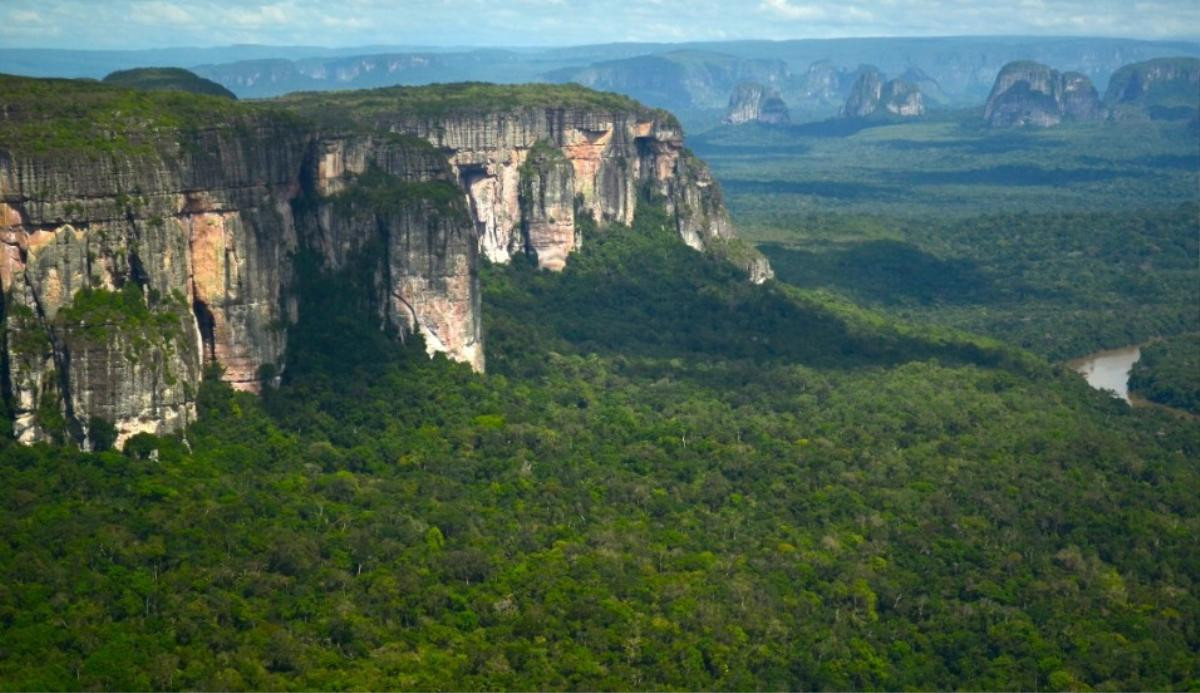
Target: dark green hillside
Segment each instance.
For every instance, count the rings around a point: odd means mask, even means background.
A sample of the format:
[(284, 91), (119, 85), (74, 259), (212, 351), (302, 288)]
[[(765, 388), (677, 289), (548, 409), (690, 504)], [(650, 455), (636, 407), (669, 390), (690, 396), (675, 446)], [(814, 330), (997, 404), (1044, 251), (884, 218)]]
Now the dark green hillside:
[(745, 284), (725, 266), (686, 249), (645, 212), (633, 230), (591, 237), (562, 275), (522, 266), (485, 268), (484, 302), (491, 374), (482, 376), (379, 334), (356, 278), (306, 275), (306, 310), (294, 331), (284, 384), (260, 400), (209, 381), (201, 394), (201, 418), (183, 438), (137, 437), (122, 454), (7, 445), (0, 450), (0, 676), (4, 689), (768, 689), (1186, 689), (1198, 683), (1200, 428), (1123, 406), (1042, 361), (949, 331), (929, 336), (819, 293)]
[(34, 155), (98, 156), (157, 153), (162, 142), (178, 141), (199, 129), (248, 127), (254, 125), (295, 123), (296, 117), (270, 106), (241, 104), (224, 97), (173, 90), (150, 90), (126, 88), (88, 80), (32, 79), (0, 74), (0, 102), (5, 106), (0, 112), (0, 151)]
[(223, 97), (236, 100), (236, 95), (218, 83), (202, 78), (184, 68), (139, 68), (112, 72), (104, 78), (103, 82), (111, 85), (151, 91), (181, 91)]
[(1140, 360), (1135, 363), (1130, 375), (1130, 390), (1152, 401), (1200, 415), (1200, 334), (1188, 334), (1157, 341), (1142, 348)]

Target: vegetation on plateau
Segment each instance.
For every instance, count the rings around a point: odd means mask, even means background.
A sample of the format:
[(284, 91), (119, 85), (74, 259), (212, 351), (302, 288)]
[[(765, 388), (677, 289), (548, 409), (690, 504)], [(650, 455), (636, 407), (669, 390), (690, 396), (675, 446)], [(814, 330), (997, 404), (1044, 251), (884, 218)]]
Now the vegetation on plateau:
[(230, 91), (216, 82), (202, 78), (186, 69), (166, 67), (168, 68), (140, 68), (117, 71), (109, 74), (103, 80), (104, 84), (153, 91), (180, 91), (221, 97), (236, 100), (236, 96)]
[(376, 118), (415, 115), (425, 117), (521, 110), (535, 108), (548, 109), (575, 108), (609, 113), (626, 112), (659, 119), (665, 123), (678, 127), (678, 121), (666, 111), (647, 108), (629, 97), (611, 92), (596, 91), (576, 84), (497, 84), (477, 82), (462, 82), (419, 86), (401, 86), (343, 92), (299, 92), (280, 97), (277, 102), (317, 120), (344, 118), (372, 120)]
[[(37, 79), (0, 75), (0, 101), (5, 107), (0, 114), (0, 151), (24, 154), (104, 155), (109, 154), (155, 154), (162, 142), (177, 140), (180, 133), (199, 129), (232, 127), (245, 122), (263, 109), (252, 110), (225, 98), (182, 91), (152, 91), (116, 87), (88, 80)], [(274, 118), (284, 117), (276, 112)]]

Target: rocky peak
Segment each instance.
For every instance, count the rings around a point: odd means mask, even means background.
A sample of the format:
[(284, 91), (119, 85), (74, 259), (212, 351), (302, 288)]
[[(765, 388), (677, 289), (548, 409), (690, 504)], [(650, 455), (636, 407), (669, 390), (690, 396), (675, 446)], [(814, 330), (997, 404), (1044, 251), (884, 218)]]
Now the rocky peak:
[(913, 117), (923, 115), (925, 111), (922, 94), (916, 85), (902, 79), (892, 79), (885, 84), (881, 95), (881, 104), (886, 111), (891, 114), (904, 117)]
[(924, 107), (922, 95), (916, 85), (903, 79), (893, 79), (885, 82), (884, 77), (876, 68), (869, 66), (860, 67), (859, 75), (841, 111), (841, 116), (849, 118), (865, 118), (878, 113), (906, 117), (920, 116), (924, 114)]
[(828, 103), (834, 103), (843, 100), (843, 96), (846, 78), (846, 74), (829, 60), (822, 60), (811, 63), (801, 79), (804, 97)]
[(745, 82), (737, 86), (730, 97), (727, 114), (723, 122), (736, 125), (751, 122), (771, 124), (785, 124), (790, 122), (787, 108), (779, 93), (778, 89), (765, 87), (759, 83)]
[(865, 117), (878, 110), (882, 94), (884, 81), (882, 75), (876, 67), (869, 66), (860, 69), (858, 77), (851, 88), (850, 92), (841, 111), (842, 117)]
[(1103, 111), (1095, 88), (1086, 76), (1076, 72), (1061, 73), (1045, 65), (1029, 61), (1019, 61), (1006, 64), (999, 73), (986, 103), (984, 116), (991, 127), (1032, 126), (1045, 127), (1055, 125), (1065, 120), (1092, 120), (1102, 117)]
[(1200, 110), (1200, 59), (1187, 57), (1155, 59), (1123, 66), (1111, 76), (1104, 98), (1104, 104), (1114, 119), (1158, 118), (1163, 119), (1182, 119), (1195, 118)]

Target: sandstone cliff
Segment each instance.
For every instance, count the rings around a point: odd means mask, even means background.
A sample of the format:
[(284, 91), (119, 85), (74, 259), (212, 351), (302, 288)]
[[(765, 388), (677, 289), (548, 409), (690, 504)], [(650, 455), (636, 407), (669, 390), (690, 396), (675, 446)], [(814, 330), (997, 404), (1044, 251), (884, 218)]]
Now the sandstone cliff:
[(866, 66), (860, 70), (860, 75), (853, 86), (841, 111), (841, 116), (849, 118), (863, 118), (878, 114), (887, 114), (904, 117), (913, 117), (923, 115), (925, 110), (921, 92), (915, 85), (902, 79), (894, 79), (885, 82), (882, 74), (874, 67)]
[(1142, 119), (1174, 119), (1184, 120), (1197, 117), (1200, 106), (1200, 59), (1182, 57), (1156, 59), (1124, 66), (1111, 76), (1104, 98), (1104, 104), (1113, 119), (1121, 120)]
[[(194, 417), (195, 394), (206, 363), (219, 365), (233, 386), (253, 391), (282, 365), (288, 328), (305, 308), (298, 300), (296, 257), (311, 254), (326, 271), (354, 271), (371, 280), (380, 321), (404, 334), (420, 333), (428, 349), (484, 369), (477, 270), (480, 253), (499, 263), (526, 252), (547, 269), (561, 269), (581, 242), (573, 220), (582, 213), (603, 224), (631, 221), (640, 197), (657, 194), (665, 200), (683, 240), (697, 249), (728, 243), (734, 234), (717, 188), (706, 168), (683, 148), (679, 125), (669, 115), (575, 87), (539, 87), (534, 100), (519, 89), (470, 85), (343, 94), (329, 104), (309, 95), (267, 104), (236, 104), (224, 99), (186, 94), (132, 92), (93, 84), (0, 78), (0, 277), (5, 295), (5, 401), (23, 442), (60, 439), (94, 447), (115, 434), (118, 443), (134, 433), (178, 431)], [(741, 262), (755, 281), (770, 275), (757, 255)]]
[(985, 107), (985, 119), (992, 127), (1033, 126), (1046, 127), (1056, 125), (1064, 120), (1077, 121), (1101, 119), (1104, 113), (1095, 89), (1088, 77), (1076, 72), (1061, 73), (1042, 64), (1026, 61), (1006, 64), (998, 75)]
[(756, 122), (768, 124), (785, 124), (790, 122), (788, 110), (777, 89), (764, 87), (760, 84), (747, 82), (738, 85), (730, 97), (727, 115), (722, 122), (735, 125), (750, 122)]

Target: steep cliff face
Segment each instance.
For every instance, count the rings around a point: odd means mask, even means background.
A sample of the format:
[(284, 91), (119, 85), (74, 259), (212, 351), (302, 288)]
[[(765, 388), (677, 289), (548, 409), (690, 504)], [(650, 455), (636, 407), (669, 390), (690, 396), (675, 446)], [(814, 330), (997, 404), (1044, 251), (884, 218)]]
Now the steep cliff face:
[(19, 440), (73, 440), (85, 446), (101, 445), (113, 427), (117, 445), (134, 433), (177, 431), (194, 417), (194, 400), (204, 363), (218, 364), (235, 388), (258, 390), (265, 367), (281, 364), (289, 325), (302, 309), (295, 295), (294, 257), (311, 251), (329, 271), (346, 267), (361, 249), (372, 262), (352, 269), (375, 276), (381, 320), (406, 333), (421, 332), (428, 347), (482, 369), (475, 234), (445, 156), (420, 140), (395, 136), (338, 135), (275, 112), (213, 105), (216, 99), (183, 102), (202, 111), (196, 122), (180, 128), (179, 96), (129, 96), (129, 92), (78, 85), (80, 101), (96, 104), (95, 120), (102, 123), (116, 106), (131, 108), (135, 122), (120, 122), (122, 139), (65, 129), (71, 124), (53, 121), (51, 135), (35, 141), (44, 124), (23, 115), (21, 84), (6, 83), (18, 104), (0, 124), (0, 242), (0, 276), (5, 294), (7, 400)]
[(804, 74), (799, 76), (797, 80), (799, 89), (805, 98), (829, 105), (836, 105), (844, 102), (846, 89), (852, 85), (851, 81), (847, 79), (847, 73), (828, 60), (820, 60), (810, 64)]
[(884, 82), (881, 73), (876, 69), (872, 67), (861, 70), (860, 75), (853, 85), (841, 111), (842, 117), (865, 117), (870, 115), (878, 109), (883, 89)]
[(1104, 97), (1104, 104), (1115, 120), (1134, 120), (1143, 118), (1182, 120), (1196, 117), (1200, 107), (1200, 59), (1183, 57), (1179, 58), (1163, 58), (1122, 66), (1111, 78)]
[(193, 398), (202, 360), (219, 361), (226, 369), (226, 377), (239, 387), (255, 388), (259, 365), (276, 361), (283, 350), (284, 290), (288, 280), (288, 256), (296, 244), (288, 202), (304, 149), (304, 137), (269, 123), (249, 124), (243, 133), (212, 130), (196, 133), (189, 148), (168, 139), (154, 139), (126, 152), (78, 156), (67, 153), (0, 155), (0, 204), (5, 222), (0, 232), (5, 248), (0, 265), (7, 305), (8, 373), (17, 434), (24, 442), (51, 437), (92, 438), (93, 419), (116, 423), (122, 438), (135, 432), (173, 430), (193, 417)]
[(917, 86), (903, 79), (893, 79), (885, 82), (882, 75), (877, 69), (868, 66), (860, 69), (860, 75), (851, 90), (841, 112), (842, 117), (857, 118), (868, 117), (878, 113), (884, 113), (904, 117), (913, 117), (923, 115), (925, 111), (922, 95)]
[(477, 240), (464, 200), (443, 154), (418, 139), (381, 135), (320, 136), (313, 144), (301, 199), (314, 213), (297, 215), (299, 235), (329, 269), (352, 271), (371, 275), (381, 322), (401, 329), (401, 334), (420, 333), (430, 354), (441, 352), (482, 372), (484, 364), (479, 303)]
[(985, 107), (985, 120), (993, 127), (1032, 126), (1046, 127), (1055, 125), (1065, 120), (1093, 120), (1103, 117), (1103, 111), (1095, 88), (1086, 76), (1075, 72), (1061, 73), (1039, 63), (1021, 61), (1007, 64), (999, 73)]
[(743, 83), (738, 85), (730, 97), (727, 114), (723, 122), (735, 125), (750, 122), (756, 122), (768, 124), (786, 124), (790, 121), (786, 105), (783, 101), (778, 90), (755, 83)]
[[(318, 103), (322, 117), (313, 117), (306, 99), (242, 106), (215, 97), (126, 91), (93, 84), (56, 84), (3, 77), (0, 87), (0, 276), (5, 296), (5, 398), (21, 441), (72, 440), (92, 448), (142, 432), (176, 432), (195, 416), (194, 399), (205, 364), (217, 364), (234, 387), (253, 391), (282, 365), (288, 328), (305, 308), (297, 290), (297, 256), (312, 255), (326, 271), (350, 271), (369, 279), (381, 324), (424, 338), (427, 349), (484, 369), (477, 256), (503, 262), (527, 252), (545, 269), (560, 270), (581, 242), (575, 221), (583, 213), (599, 223), (631, 222), (639, 199), (659, 196), (674, 216), (680, 237), (693, 248), (718, 250), (736, 241), (717, 186), (705, 166), (684, 149), (678, 125), (669, 116), (588, 92), (582, 104), (558, 106), (579, 88), (550, 87), (544, 103), (524, 104), (499, 87), (462, 86), (458, 92), (413, 89), (358, 93), (376, 106)], [(738, 259), (755, 282), (770, 277), (769, 267), (754, 253)], [(65, 97), (60, 111), (47, 99)]]
[(917, 86), (902, 79), (892, 79), (885, 84), (881, 95), (881, 105), (885, 111), (891, 114), (903, 117), (914, 117), (924, 115), (925, 109), (922, 94)]
[[(479, 251), (492, 262), (507, 263), (518, 252), (531, 252), (542, 268), (561, 269), (567, 256), (585, 242), (572, 228), (575, 215), (586, 214), (602, 228), (609, 223), (631, 224), (639, 199), (646, 194), (661, 196), (683, 240), (697, 250), (707, 249), (711, 241), (726, 241), (734, 236), (718, 187), (705, 166), (686, 151), (678, 122), (668, 115), (629, 103), (622, 109), (605, 104), (558, 105), (430, 113), (413, 104), (397, 103), (388, 108), (384, 97), (379, 110), (369, 116), (372, 128), (419, 137), (446, 153), (455, 177), (465, 191), (480, 241)], [(755, 255), (755, 267), (744, 267), (749, 272), (769, 272), (764, 260)]]

